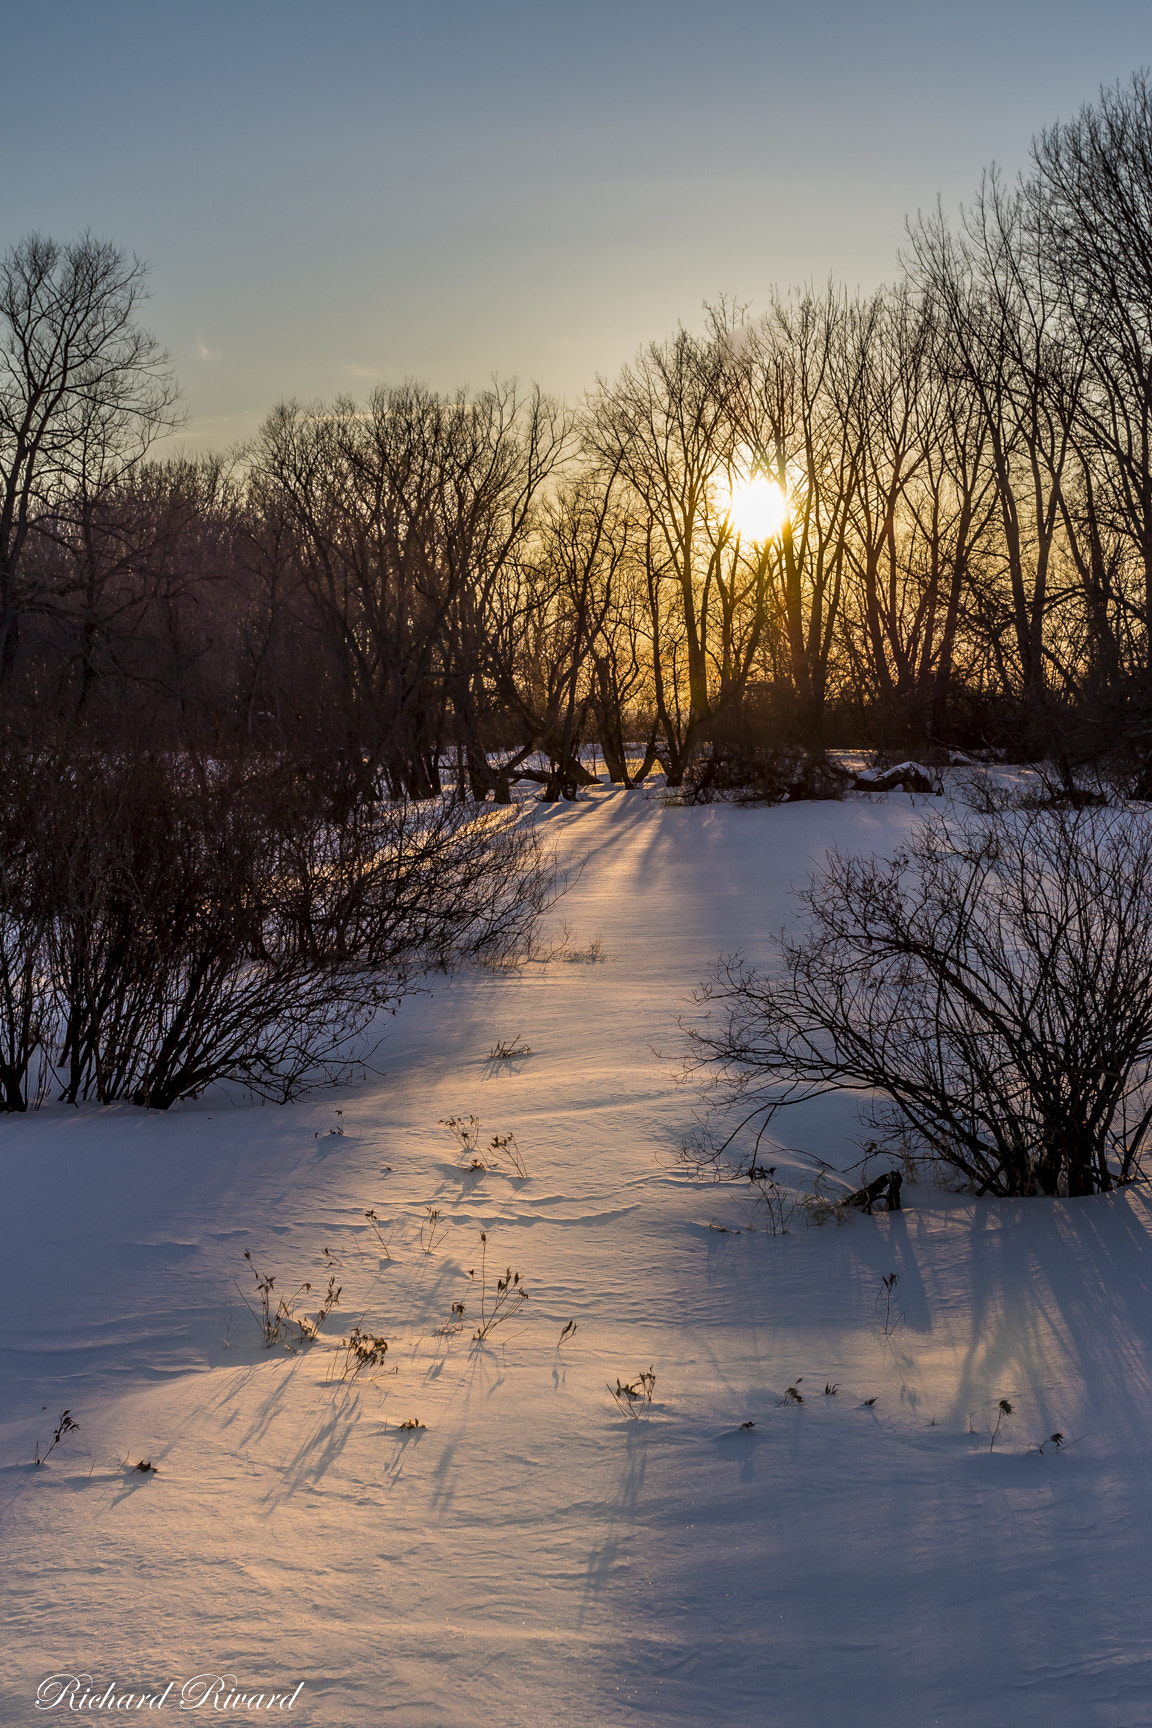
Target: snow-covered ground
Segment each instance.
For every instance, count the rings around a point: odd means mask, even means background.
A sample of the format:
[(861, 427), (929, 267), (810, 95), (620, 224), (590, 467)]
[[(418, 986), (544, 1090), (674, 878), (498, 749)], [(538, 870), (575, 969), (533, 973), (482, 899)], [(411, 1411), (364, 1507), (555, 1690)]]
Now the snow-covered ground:
[[(793, 911), (789, 890), (830, 845), (885, 851), (917, 817), (910, 798), (756, 810), (668, 808), (650, 796), (607, 789), (540, 814), (564, 854), (586, 862), (560, 908), (571, 949), (603, 956), (442, 980), (387, 1024), (373, 1083), (282, 1110), (205, 1102), (165, 1117), (131, 1109), (49, 1110), (0, 1125), (3, 1404), (0, 1408), (0, 1535), (6, 1608), (0, 1723), (27, 1724), (142, 1691), (165, 1700), (136, 1714), (174, 1718), (192, 1676), (232, 1676), (201, 1712), (262, 1692), (294, 1696), (289, 1719), (320, 1725), (734, 1724), (1130, 1728), (1152, 1723), (1149, 1557), (1152, 1552), (1152, 1218), (1142, 1193), (1058, 1203), (978, 1201), (906, 1186), (906, 1211), (770, 1237), (739, 1187), (694, 1182), (675, 1157), (696, 1103), (677, 1079), (678, 1017), (720, 951), (756, 954)], [(328, 1249), (344, 1292), (318, 1343), (300, 1355), (260, 1347), (246, 1249), (283, 1291), (328, 1284)], [(844, 1099), (814, 1105), (781, 1126), (789, 1141), (847, 1166), (858, 1156), (854, 1108)], [(490, 1137), (513, 1132), (528, 1176), (468, 1171), (440, 1118), (472, 1115)], [(510, 1266), (530, 1294), (520, 1313), (474, 1344), (483, 1231), (490, 1279)], [(338, 1341), (356, 1322), (390, 1340), (384, 1368), (340, 1379)], [(632, 1420), (605, 1389), (653, 1369), (653, 1405)], [(36, 1708), (37, 1686), (50, 1674), (92, 1677), (48, 1712)], [(81, 1426), (35, 1468), (64, 1407)], [(900, 1276), (887, 1337), (875, 1301), (890, 1272)], [(531, 1046), (532, 1055), (492, 1063), (499, 1040)], [(364, 1215), (371, 1208), (391, 1245), (386, 1259)], [(989, 1449), (1001, 1397), (1014, 1407)], [(427, 1208), (442, 1215), (429, 1253)]]

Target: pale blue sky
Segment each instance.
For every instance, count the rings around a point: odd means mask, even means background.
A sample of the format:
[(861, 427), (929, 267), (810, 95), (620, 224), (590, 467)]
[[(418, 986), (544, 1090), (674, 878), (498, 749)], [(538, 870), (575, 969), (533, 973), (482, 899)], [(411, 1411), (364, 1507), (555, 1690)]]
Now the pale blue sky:
[(151, 261), (150, 323), (172, 353), (192, 418), (184, 442), (223, 445), (250, 434), (278, 398), (364, 394), (372, 383), (416, 375), (440, 389), (514, 373), (574, 400), (599, 372), (612, 373), (640, 342), (698, 320), (701, 301), (725, 292), (761, 305), (772, 285), (833, 276), (868, 289), (892, 274), (906, 214), (942, 198), (953, 209), (993, 158), (1011, 173), (1024, 164), (1032, 132), (1152, 58), (1152, 11), (1144, 4), (929, 3), (782, 5), (773, 0), (719, 0), (710, 6), (630, 0), (578, 5), (334, 0), (237, 0), (176, 5), (162, 0), (0, 0), (5, 68), (0, 238), (5, 244), (33, 228), (66, 238), (89, 226)]

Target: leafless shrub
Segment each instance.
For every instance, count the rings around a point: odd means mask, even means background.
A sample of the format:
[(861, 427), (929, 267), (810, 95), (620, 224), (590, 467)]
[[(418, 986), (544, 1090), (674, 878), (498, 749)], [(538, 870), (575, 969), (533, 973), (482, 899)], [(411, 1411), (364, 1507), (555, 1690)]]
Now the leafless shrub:
[(317, 815), (297, 821), (285, 847), (285, 878), (296, 898), (289, 904), (299, 946), (317, 960), (338, 965), (352, 963), (386, 980), (386, 996), (417, 973), (450, 968), (470, 959), (497, 963), (533, 941), (537, 918), (554, 897), (559, 881), (554, 862), (537, 830), (519, 821), (515, 812), (430, 800), (417, 804), (377, 805), (354, 811), (344, 823), (334, 824)]
[(1020, 789), (1005, 786), (986, 770), (977, 768), (957, 775), (952, 784), (953, 794), (957, 802), (979, 815), (996, 816), (1005, 810), (1017, 807)]
[(1137, 1179), (1152, 1126), (1152, 825), (1143, 817), (1120, 811), (1047, 809), (928, 820), (913, 835), (907, 851), (890, 861), (849, 859), (833, 853), (802, 897), (811, 921), (801, 939), (781, 937), (774, 969), (764, 973), (734, 958), (723, 962), (699, 999), (720, 1018), (704, 1018), (690, 1033), (696, 1058), (728, 1083), (728, 1097), (769, 1121), (780, 1108), (832, 1090), (871, 1090), (880, 1100), (870, 1111), (883, 1143), (891, 1134), (963, 1174), (981, 1192), (1087, 1194)]
[(556, 883), (538, 835), (505, 812), (479, 812), (438, 801), (355, 810), (340, 824), (278, 773), (147, 751), (112, 753), (9, 746), (0, 805), (0, 1107), (12, 1110), (39, 1101), (54, 1070), (65, 1101), (122, 1099), (161, 1110), (222, 1080), (236, 1081), (260, 1096), (286, 1100), (307, 1085), (349, 1074), (355, 1039), (424, 972), (516, 949), (530, 934)]
[(899, 1162), (899, 1173), (903, 1182), (915, 1185), (931, 1177), (932, 1160), (925, 1155), (923, 1143), (918, 1141), (906, 1127), (893, 1126), (882, 1145), (874, 1140), (864, 1141), (862, 1166), (866, 1169), (872, 1158), (882, 1156), (886, 1159), (896, 1158)]
[(263, 1096), (289, 1097), (311, 1073), (333, 1073), (343, 1046), (367, 1024), (377, 1005), (344, 967), (317, 964), (301, 942), (294, 914), (300, 888), (283, 873), (282, 837), (252, 787), (236, 787), (223, 775), (202, 781), (162, 758), (127, 758), (66, 764), (37, 842), (55, 860), (48, 958), (63, 1025), (59, 1067), (64, 1099), (128, 1100), (161, 1109), (221, 1079), (236, 1080)]
[(46, 844), (44, 815), (58, 795), (57, 764), (50, 753), (10, 744), (3, 750), (3, 786), (0, 792), (0, 1108), (13, 1113), (42, 1103), (52, 1083), (53, 1065), (61, 1040), (60, 1006), (50, 967), (50, 939), (56, 900), (52, 890), (57, 861)]

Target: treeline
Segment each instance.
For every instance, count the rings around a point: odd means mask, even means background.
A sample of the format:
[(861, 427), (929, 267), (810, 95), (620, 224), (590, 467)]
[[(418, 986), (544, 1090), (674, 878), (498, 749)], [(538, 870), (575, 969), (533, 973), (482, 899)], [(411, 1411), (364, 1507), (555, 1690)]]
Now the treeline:
[[(574, 411), (508, 384), (445, 398), (414, 384), (377, 390), (367, 404), (280, 405), (249, 447), (228, 457), (151, 461), (151, 443), (174, 424), (174, 392), (161, 355), (135, 322), (141, 267), (91, 237), (67, 248), (34, 237), (13, 248), (0, 270), (0, 707), (10, 730), (124, 740), (291, 762), (346, 814), (374, 797), (423, 798), (440, 791), (447, 769), (473, 798), (507, 802), (516, 772), (540, 772), (546, 799), (572, 795), (586, 774), (581, 749), (595, 742), (614, 780), (629, 782), (661, 765), (676, 785), (700, 751), (791, 743), (815, 756), (830, 744), (991, 746), (1020, 757), (1050, 754), (1066, 768), (1106, 751), (1124, 758), (1137, 784), (1152, 785), (1152, 87), (1142, 73), (1035, 139), (1029, 171), (1011, 186), (990, 171), (957, 226), (938, 213), (912, 223), (896, 284), (864, 299), (835, 288), (774, 297), (758, 316), (729, 301), (709, 308), (704, 328), (652, 344)], [(738, 509), (743, 486), (759, 474), (787, 493), (783, 522), (760, 539)]]

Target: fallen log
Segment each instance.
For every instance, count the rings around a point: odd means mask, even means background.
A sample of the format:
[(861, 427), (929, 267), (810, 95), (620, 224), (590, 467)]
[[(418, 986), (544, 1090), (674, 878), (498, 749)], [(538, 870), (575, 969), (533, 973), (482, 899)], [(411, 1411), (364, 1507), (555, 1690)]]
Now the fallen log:
[(899, 1171), (892, 1170), (849, 1195), (845, 1198), (844, 1205), (859, 1207), (867, 1214), (872, 1214), (875, 1201), (885, 1199), (887, 1211), (902, 1210), (901, 1192), (903, 1177)]
[(934, 794), (940, 791), (940, 783), (929, 769), (914, 761), (905, 761), (886, 770), (866, 770), (854, 776), (854, 789), (875, 792), (889, 792), (898, 789), (902, 791)]

